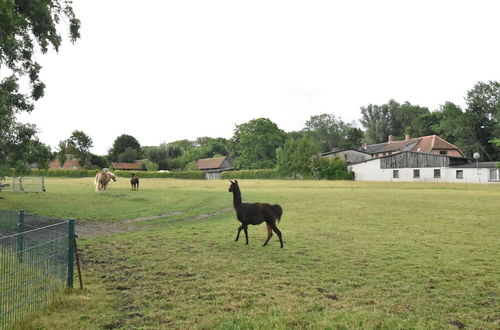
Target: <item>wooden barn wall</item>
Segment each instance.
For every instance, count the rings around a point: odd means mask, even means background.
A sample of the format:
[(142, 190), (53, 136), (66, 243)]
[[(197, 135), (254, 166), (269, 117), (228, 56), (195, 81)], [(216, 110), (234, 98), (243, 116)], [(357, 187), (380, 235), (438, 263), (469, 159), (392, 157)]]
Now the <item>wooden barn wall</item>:
[(437, 167), (445, 167), (449, 166), (449, 158), (441, 156), (427, 154), (407, 153), (400, 153), (380, 159), (381, 169), (401, 168), (414, 168)]

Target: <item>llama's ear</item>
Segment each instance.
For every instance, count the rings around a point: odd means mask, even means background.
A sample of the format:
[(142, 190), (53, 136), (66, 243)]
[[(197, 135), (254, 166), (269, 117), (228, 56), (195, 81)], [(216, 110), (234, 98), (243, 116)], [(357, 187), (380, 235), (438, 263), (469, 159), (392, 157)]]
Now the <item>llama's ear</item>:
[(234, 182), (230, 180), (229, 180), (231, 184), (234, 184)]

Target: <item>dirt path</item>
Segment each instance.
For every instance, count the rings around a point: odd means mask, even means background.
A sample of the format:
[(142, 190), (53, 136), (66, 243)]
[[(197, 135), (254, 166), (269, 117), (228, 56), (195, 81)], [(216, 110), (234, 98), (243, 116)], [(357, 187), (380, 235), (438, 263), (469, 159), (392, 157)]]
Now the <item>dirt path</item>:
[[(94, 237), (120, 233), (153, 228), (162, 224), (162, 222), (144, 225), (138, 224), (143, 221), (160, 219), (169, 217), (170, 216), (187, 214), (184, 212), (178, 211), (176, 212), (165, 213), (153, 216), (143, 217), (133, 219), (129, 219), (113, 222), (100, 221), (76, 222), (76, 233), (79, 237), (84, 238)], [(222, 214), (233, 211), (233, 208), (225, 208), (215, 212), (182, 218), (175, 221), (203, 220)]]

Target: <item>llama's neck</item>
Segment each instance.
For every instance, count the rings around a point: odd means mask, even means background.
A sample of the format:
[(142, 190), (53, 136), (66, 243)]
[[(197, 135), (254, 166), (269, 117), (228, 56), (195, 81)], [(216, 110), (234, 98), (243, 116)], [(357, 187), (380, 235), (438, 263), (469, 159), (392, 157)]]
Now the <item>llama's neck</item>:
[(241, 204), (242, 204), (241, 192), (240, 192), (239, 188), (235, 188), (233, 191), (233, 204), (235, 208)]

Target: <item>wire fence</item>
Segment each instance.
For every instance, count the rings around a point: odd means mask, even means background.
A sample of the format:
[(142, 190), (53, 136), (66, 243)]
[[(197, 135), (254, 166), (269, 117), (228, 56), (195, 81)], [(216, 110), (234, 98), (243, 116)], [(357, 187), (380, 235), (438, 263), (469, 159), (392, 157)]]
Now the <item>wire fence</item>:
[(67, 221), (28, 214), (12, 212), (0, 211), (0, 223), (12, 225), (5, 230), (13, 231), (12, 226), (13, 219), (17, 216), (17, 227), (18, 233), (7, 235), (0, 238), (0, 329), (6, 329), (36, 311), (45, 306), (66, 287), (73, 287), (73, 259), (74, 221)]

